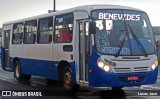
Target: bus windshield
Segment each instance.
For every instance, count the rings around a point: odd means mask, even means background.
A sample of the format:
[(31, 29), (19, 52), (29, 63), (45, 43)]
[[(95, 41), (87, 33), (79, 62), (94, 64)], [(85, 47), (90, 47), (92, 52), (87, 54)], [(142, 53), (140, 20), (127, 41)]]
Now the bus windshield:
[(138, 11), (128, 10), (95, 10), (93, 11), (92, 12), (92, 18), (96, 25), (95, 42), (97, 51), (102, 54), (117, 55), (117, 56), (132, 55), (139, 55), (137, 56), (146, 55), (144, 56), (155, 53), (156, 46), (155, 45), (155, 40), (150, 22), (149, 23), (149, 19), (146, 13)]

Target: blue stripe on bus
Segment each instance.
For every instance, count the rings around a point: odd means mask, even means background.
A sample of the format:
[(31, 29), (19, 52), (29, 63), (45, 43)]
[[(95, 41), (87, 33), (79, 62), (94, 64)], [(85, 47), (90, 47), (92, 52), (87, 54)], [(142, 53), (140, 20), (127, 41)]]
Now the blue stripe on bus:
[[(22, 70), (23, 74), (28, 74), (36, 76), (45, 77), (50, 78), (48, 79), (58, 80), (58, 66), (56, 64), (60, 63), (58, 61), (54, 61), (40, 60), (31, 59), (19, 58), (20, 64), (21, 62)], [(69, 62), (70, 65), (72, 69), (73, 79), (73, 83), (76, 83), (76, 79), (75, 68), (75, 62)], [(13, 58), (10, 58), (10, 62), (11, 70), (14, 71)]]

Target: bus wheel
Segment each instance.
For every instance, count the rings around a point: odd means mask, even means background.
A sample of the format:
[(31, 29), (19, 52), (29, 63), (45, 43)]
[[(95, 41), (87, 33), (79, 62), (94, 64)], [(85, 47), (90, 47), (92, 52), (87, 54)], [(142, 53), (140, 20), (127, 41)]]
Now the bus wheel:
[(71, 68), (68, 66), (66, 66), (63, 71), (62, 78), (62, 86), (67, 90), (69, 90), (73, 92), (77, 92), (79, 88), (79, 85), (75, 84), (72, 83), (73, 78)]
[(27, 75), (23, 74), (22, 75), (21, 66), (20, 64), (17, 60), (14, 65), (15, 66), (14, 73), (15, 78), (19, 81), (29, 81), (31, 77), (31, 75)]

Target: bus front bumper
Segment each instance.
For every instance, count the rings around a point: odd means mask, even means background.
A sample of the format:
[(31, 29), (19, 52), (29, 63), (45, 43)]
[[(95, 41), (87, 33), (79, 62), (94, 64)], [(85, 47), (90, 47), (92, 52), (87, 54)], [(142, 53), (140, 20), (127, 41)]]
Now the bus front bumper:
[[(100, 71), (95, 73), (97, 74), (94, 74), (94, 75), (91, 82), (90, 81), (90, 86), (99, 87), (118, 87), (137, 86), (149, 84), (155, 84), (157, 80), (158, 70), (158, 66), (154, 71), (146, 72), (141, 72), (137, 73), (139, 72), (129, 73), (107, 73), (101, 70), (97, 70)], [(137, 79), (135, 80), (128, 80), (128, 77), (134, 77), (132, 76), (137, 77), (138, 77), (138, 81)]]

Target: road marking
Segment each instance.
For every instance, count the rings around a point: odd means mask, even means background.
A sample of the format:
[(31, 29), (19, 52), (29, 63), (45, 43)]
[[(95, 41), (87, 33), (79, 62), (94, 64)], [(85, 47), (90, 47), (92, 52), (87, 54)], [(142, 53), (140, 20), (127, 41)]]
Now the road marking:
[(159, 87), (155, 87), (150, 85), (151, 86), (147, 85), (142, 85), (142, 89), (143, 87), (146, 88), (144, 87), (149, 88), (156, 89), (160, 89)]
[(8, 80), (4, 78), (1, 78), (0, 76), (0, 80), (6, 81), (12, 83), (17, 84), (19, 83), (9, 80)]

